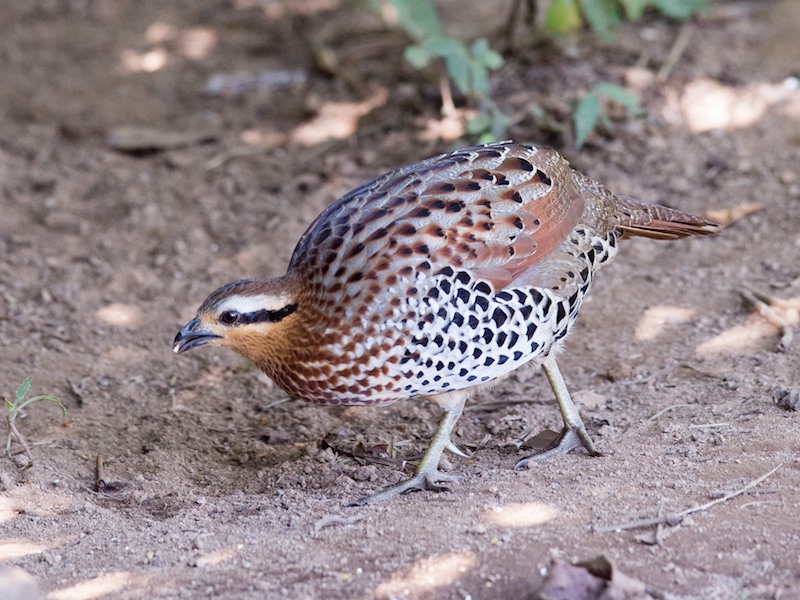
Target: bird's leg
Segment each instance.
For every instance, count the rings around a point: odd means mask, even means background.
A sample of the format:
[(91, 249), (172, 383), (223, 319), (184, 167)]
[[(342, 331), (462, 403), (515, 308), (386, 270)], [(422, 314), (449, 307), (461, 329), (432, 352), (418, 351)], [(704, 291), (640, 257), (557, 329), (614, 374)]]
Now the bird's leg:
[(411, 490), (420, 490), (443, 491), (448, 489), (441, 484), (457, 480), (458, 476), (440, 472), (438, 468), (443, 451), (447, 449), (462, 456), (466, 456), (450, 441), (450, 436), (455, 425), (462, 413), (468, 396), (466, 392), (455, 392), (444, 394), (431, 398), (443, 408), (445, 412), (426, 452), (412, 477), (397, 484), (387, 487), (379, 492), (356, 501), (353, 505), (363, 505), (377, 503)]
[(530, 456), (521, 460), (514, 467), (520, 468), (534, 461), (539, 461), (560, 454), (564, 454), (583, 445), (591, 456), (600, 456), (580, 417), (579, 412), (571, 398), (565, 382), (561, 374), (554, 356), (550, 355), (542, 362), (542, 367), (557, 400), (564, 423), (564, 427), (555, 439), (549, 445)]

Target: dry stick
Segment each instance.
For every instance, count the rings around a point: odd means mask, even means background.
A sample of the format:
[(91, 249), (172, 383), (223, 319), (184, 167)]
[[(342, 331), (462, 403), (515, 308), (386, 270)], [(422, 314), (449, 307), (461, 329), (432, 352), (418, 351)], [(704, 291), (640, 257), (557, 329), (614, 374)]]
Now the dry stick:
[(692, 25), (688, 22), (683, 24), (668, 55), (664, 64), (659, 71), (656, 77), (656, 82), (661, 83), (666, 82), (672, 72), (686, 49), (693, 30)]
[(288, 402), (292, 400), (293, 399), (289, 397), (285, 397), (278, 400), (274, 401), (267, 405), (263, 408), (263, 411), (270, 409)]
[(516, 30), (516, 23), (518, 22), (520, 9), (522, 5), (522, 0), (514, 0), (505, 23), (502, 27), (500, 33), (500, 38), (507, 41), (507, 50), (512, 50), (514, 45), (514, 34)]
[(667, 412), (673, 409), (686, 407), (697, 406), (693, 404), (676, 404), (664, 408), (656, 413), (647, 420), (654, 421)]
[(446, 117), (456, 116), (459, 112), (455, 106), (449, 79), (447, 76), (443, 75), (440, 78), (440, 94), (442, 101), (442, 105), (441, 114)]
[(345, 526), (354, 524), (364, 519), (364, 515), (354, 515), (345, 517), (337, 515), (326, 515), (315, 522), (313, 527), (316, 534), (323, 528), (334, 526)]
[(97, 454), (95, 464), (95, 477), (94, 492), (101, 492), (105, 489), (104, 472), (104, 464), (103, 459), (101, 454)]
[(23, 436), (19, 431), (16, 426), (13, 419), (9, 416), (7, 416), (7, 420), (8, 426), (11, 431), (18, 441), (23, 448), (27, 456), (28, 460), (28, 464), (22, 467), (22, 471), (25, 471), (33, 466), (33, 458), (30, 449)]
[(204, 166), (204, 170), (214, 170), (221, 166), (230, 160), (236, 158), (254, 156), (260, 154), (266, 153), (270, 150), (264, 146), (252, 145), (245, 145), (230, 148), (216, 155), (207, 161)]
[(488, 401), (474, 404), (465, 407), (465, 412), (485, 412), (494, 411), (512, 406), (536, 403), (539, 403), (540, 399), (538, 398), (527, 398), (503, 400)]
[(738, 496), (762, 482), (778, 470), (785, 463), (781, 463), (767, 473), (749, 483), (743, 487), (720, 498), (711, 501), (701, 505), (695, 506), (675, 514), (636, 521), (625, 524), (595, 528), (595, 532), (602, 533), (625, 530), (656, 525), (665, 524), (673, 526), (679, 524), (683, 518), (691, 514), (707, 510), (716, 505)]
[(739, 508), (742, 509), (748, 508), (752, 506), (756, 506), (772, 504), (783, 504), (782, 501), (775, 500), (773, 501), (753, 501), (742, 504)]

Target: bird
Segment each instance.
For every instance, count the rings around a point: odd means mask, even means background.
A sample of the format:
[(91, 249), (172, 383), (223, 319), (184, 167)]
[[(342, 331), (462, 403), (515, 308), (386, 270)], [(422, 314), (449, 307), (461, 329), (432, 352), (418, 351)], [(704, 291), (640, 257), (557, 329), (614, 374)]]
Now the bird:
[(621, 239), (636, 236), (665, 240), (718, 233), (722, 227), (714, 221), (664, 206), (617, 195), (575, 170), (556, 150), (508, 141), (465, 148), (408, 165), (363, 184), (332, 203), (311, 224), (297, 243), (284, 275), (272, 278), (240, 279), (214, 290), (173, 340), (176, 355), (204, 345), (227, 347), (250, 360), (291, 397), (319, 405), (379, 405), (425, 397), (443, 409), (440, 423), (413, 475), (356, 502), (370, 505), (412, 490), (444, 490), (459, 476), (439, 470), (444, 450), (466, 457), (450, 437), (469, 397), (523, 366), (542, 367), (562, 414), (563, 428), (549, 446), (517, 462), (518, 467), (584, 446), (590, 456), (600, 456), (571, 397), (555, 358), (578, 315), (596, 271), (614, 259)]

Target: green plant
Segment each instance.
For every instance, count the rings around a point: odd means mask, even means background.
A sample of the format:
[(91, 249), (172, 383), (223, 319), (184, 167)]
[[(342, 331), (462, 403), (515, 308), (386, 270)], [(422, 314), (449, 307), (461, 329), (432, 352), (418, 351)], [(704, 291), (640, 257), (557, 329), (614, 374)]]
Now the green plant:
[(448, 76), (455, 86), (466, 96), (479, 99), (487, 96), (491, 90), (489, 79), (489, 72), (500, 68), (504, 63), (502, 56), (492, 49), (485, 38), (476, 39), (469, 46), (455, 38), (445, 35), (440, 20), (431, 0), (383, 0), (381, 4), (391, 6), (396, 12), (398, 23), (416, 43), (406, 48), (404, 54), (407, 61), (416, 69), (424, 69), (435, 58), (443, 58)]
[[(466, 132), (481, 143), (504, 138), (513, 119), (505, 115), (491, 98), (490, 72), (499, 68), (504, 64), (502, 56), (491, 48), (486, 38), (479, 38), (468, 45), (457, 39), (445, 35), (432, 0), (370, 0), (375, 7), (390, 7), (394, 12), (397, 22), (415, 42), (403, 52), (406, 59), (416, 70), (425, 68), (435, 59), (443, 60), (448, 78), (460, 92), (477, 103), (480, 112), (467, 122)], [(709, 0), (552, 0), (546, 5), (543, 26), (548, 33), (561, 34), (573, 31), (588, 23), (596, 34), (607, 40), (611, 39), (617, 27), (626, 19), (632, 21), (639, 19), (649, 8), (673, 19), (687, 19), (706, 9)], [(602, 100), (610, 100), (637, 114), (640, 110), (639, 97), (613, 84), (600, 82), (574, 106), (573, 117), (576, 147), (581, 147), (600, 122), (610, 128), (611, 122)], [(529, 0), (529, 11), (535, 15), (538, 0)], [(443, 103), (447, 112), (448, 105), (443, 96)]]
[(30, 388), (32, 380), (32, 376), (28, 376), (22, 383), (16, 392), (14, 400), (5, 399), (5, 403), (7, 411), (6, 415), (8, 431), (8, 436), (6, 446), (6, 452), (9, 457), (12, 456), (10, 452), (12, 441), (12, 437), (15, 437), (23, 448), (28, 458), (28, 463), (24, 468), (30, 468), (33, 464), (33, 459), (30, 449), (22, 435), (16, 427), (15, 420), (26, 407), (31, 404), (38, 401), (45, 400), (55, 403), (61, 408), (63, 418), (66, 419), (66, 409), (58, 398), (52, 395), (40, 395), (28, 398), (25, 398)]
[(482, 144), (505, 138), (512, 119), (500, 110), (494, 102), (487, 101), (484, 108), (478, 115), (467, 121), (466, 126), (466, 133), (475, 138), (477, 143)]
[(576, 103), (573, 113), (575, 136), (574, 144), (576, 148), (581, 148), (600, 121), (607, 127), (611, 128), (611, 121), (602, 104), (603, 98), (615, 102), (634, 114), (641, 114), (640, 100), (638, 96), (614, 84), (603, 82), (594, 86), (590, 92)]
[(647, 9), (653, 9), (670, 18), (684, 20), (706, 10), (709, 0), (552, 0), (545, 14), (544, 27), (550, 33), (561, 34), (576, 30), (582, 26), (585, 19), (597, 35), (606, 40), (612, 40), (615, 29), (626, 19), (632, 21), (638, 20)]

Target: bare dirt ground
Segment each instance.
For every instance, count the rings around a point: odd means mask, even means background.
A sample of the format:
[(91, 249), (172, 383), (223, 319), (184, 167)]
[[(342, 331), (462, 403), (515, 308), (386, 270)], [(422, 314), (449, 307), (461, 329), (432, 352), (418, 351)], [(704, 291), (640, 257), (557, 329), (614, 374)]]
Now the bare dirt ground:
[[(421, 401), (376, 408), (321, 409), (290, 400), (245, 361), (220, 349), (174, 357), (170, 341), (211, 289), (236, 277), (282, 274), (296, 240), (317, 213), (338, 196), (371, 177), (455, 146), (430, 135), (439, 125), (437, 79), (424, 82), (399, 59), (402, 40), (371, 13), (328, 2), (38, 0), (0, 3), (0, 308), (0, 391), (9, 398), (26, 376), (33, 375), (33, 392), (56, 394), (69, 409), (65, 425), (53, 404), (35, 403), (17, 423), (31, 445), (35, 466), (22, 474), (23, 453), (0, 463), (0, 597), (69, 599), (110, 598), (532, 598), (556, 560), (577, 561), (603, 555), (659, 598), (800, 598), (800, 416), (773, 403), (773, 390), (800, 386), (799, 343), (778, 351), (779, 332), (741, 298), (743, 285), (790, 302), (781, 318), (795, 325), (800, 294), (800, 97), (786, 78), (800, 73), (800, 14), (795, 1), (717, 3), (718, 14), (684, 27), (654, 19), (623, 28), (614, 46), (586, 37), (570, 52), (523, 42), (494, 80), (497, 101), (516, 121), (508, 135), (520, 141), (558, 145), (576, 167), (618, 192), (698, 212), (762, 203), (762, 209), (737, 219), (717, 238), (671, 243), (637, 240), (624, 243), (616, 262), (600, 274), (560, 364), (605, 457), (576, 452), (515, 472), (511, 467), (523, 454), (512, 442), (560, 421), (552, 395), (542, 375), (522, 371), (470, 404), (455, 434), (471, 458), (450, 457), (445, 467), (464, 476), (449, 493), (414, 493), (377, 506), (350, 508), (345, 504), (411, 471), (438, 419), (436, 408)], [(570, 102), (601, 80), (638, 88), (650, 117), (618, 124), (613, 135), (596, 135), (581, 153), (530, 115), (533, 103), (566, 120)], [(124, 125), (187, 133), (196, 140), (157, 140), (158, 151), (130, 154), (110, 147), (109, 134)], [(291, 71), (295, 80), (281, 87), (206, 93), (212, 74)], [(664, 526), (615, 531), (613, 526), (685, 511), (741, 488), (779, 467), (752, 490)], [(492, 24), (463, 1), (448, 9), (467, 34), (485, 33)], [(677, 41), (688, 44), (662, 82), (651, 81), (668, 61)]]

